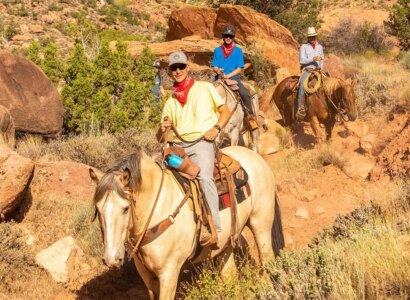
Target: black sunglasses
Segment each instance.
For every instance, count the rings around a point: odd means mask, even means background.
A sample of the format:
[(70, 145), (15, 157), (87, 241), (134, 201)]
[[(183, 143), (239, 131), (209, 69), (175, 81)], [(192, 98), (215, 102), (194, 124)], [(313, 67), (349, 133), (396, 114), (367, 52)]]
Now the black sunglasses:
[(228, 34), (224, 34), (223, 37), (224, 38), (228, 38), (232, 39), (236, 36)]
[(178, 69), (181, 70), (179, 71), (185, 70), (185, 69), (187, 65), (183, 64), (173, 64), (175, 65), (171, 65), (170, 68), (171, 71), (174, 72)]

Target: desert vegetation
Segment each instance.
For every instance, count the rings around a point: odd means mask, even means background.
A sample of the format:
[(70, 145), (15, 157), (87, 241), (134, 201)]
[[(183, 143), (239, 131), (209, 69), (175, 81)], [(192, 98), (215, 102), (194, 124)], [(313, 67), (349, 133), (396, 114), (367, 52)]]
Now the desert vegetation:
[[(256, 264), (257, 258), (247, 252), (247, 248), (240, 249), (237, 256), (238, 274), (227, 279), (219, 275), (220, 261), (216, 260), (194, 267), (187, 265), (182, 274), (177, 294), (178, 299), (406, 299), (410, 296), (410, 222), (410, 183), (407, 171), (402, 169), (400, 175), (378, 181), (370, 174), (359, 176), (351, 171), (351, 158), (359, 156), (375, 163), (383, 159), (380, 154), (405, 126), (410, 106), (410, 53), (408, 49), (408, 3), (399, 0), (395, 5), (380, 1), (376, 6), (391, 9), (388, 26), (399, 41), (400, 53), (392, 53), (384, 31), (378, 26), (344, 20), (323, 38), (326, 53), (340, 54), (344, 66), (354, 69), (355, 91), (360, 123), (375, 139), (367, 152), (357, 146), (365, 136), (359, 136), (345, 125), (338, 124), (333, 142), (316, 146), (299, 140), (300, 131), (281, 128), (271, 129), (279, 142), (278, 153), (264, 157), (275, 174), (283, 210), (287, 246), (276, 259), (263, 266)], [(150, 91), (156, 71), (150, 66), (155, 58), (148, 45), (138, 57), (129, 56), (126, 45), (127, 41), (160, 41), (164, 39), (164, 24), (148, 22), (158, 16), (145, 10), (131, 11), (131, 1), (107, 1), (106, 6), (100, 7), (97, 0), (81, 0), (77, 10), (70, 10), (69, 1), (54, 1), (38, 6), (32, 11), (21, 1), (4, 1), (1, 3), (10, 17), (6, 19), (0, 14), (0, 46), (10, 42), (21, 30), (17, 21), (24, 17), (39, 19), (44, 12), (67, 12), (71, 25), (55, 21), (51, 27), (65, 36), (71, 47), (61, 47), (61, 39), (43, 36), (15, 51), (26, 56), (41, 68), (61, 93), (64, 106), (64, 133), (52, 139), (36, 135), (20, 134), (16, 146), (17, 153), (34, 161), (36, 165), (35, 181), (23, 206), (12, 215), (0, 221), (0, 299), (4, 294), (13, 299), (32, 299), (61, 297), (82, 298), (146, 298), (145, 289), (132, 264), (128, 263), (120, 270), (108, 270), (100, 260), (103, 251), (100, 230), (91, 198), (73, 196), (77, 187), (65, 191), (66, 175), (57, 175), (57, 163), (64, 161), (79, 163), (105, 171), (120, 158), (141, 148), (149, 155), (156, 155), (161, 148), (154, 137), (162, 103), (153, 103)], [(327, 1), (302, 1), (297, 6), (291, 1), (229, 1), (213, 1), (215, 7), (224, 3), (249, 6), (268, 15), (288, 28), (299, 41), (303, 41), (306, 26), (320, 27), (319, 10), (334, 5)], [(36, 263), (36, 253), (67, 235), (73, 236), (84, 253), (81, 262), (84, 272), (74, 268), (76, 276), (64, 284), (56, 283), (47, 272)], [(252, 75), (261, 93), (274, 83), (273, 73), (260, 48), (253, 44), (250, 48)], [(311, 217), (295, 218), (295, 212), (302, 204), (310, 209)], [(368, 1), (337, 1), (337, 6), (344, 7), (351, 4), (371, 6), (376, 4)], [(212, 80), (213, 72), (199, 70), (192, 73), (196, 79)], [(55, 175), (60, 191), (50, 190), (48, 182)], [(211, 1), (188, 1), (195, 5), (209, 5)], [(315, 214), (315, 201), (320, 201), (322, 211)], [(155, 4), (173, 7), (164, 0), (156, 0)], [(269, 116), (278, 116), (274, 107), (269, 107)], [(298, 207), (290, 205), (290, 197), (297, 199)], [(319, 231), (320, 222), (331, 225)]]

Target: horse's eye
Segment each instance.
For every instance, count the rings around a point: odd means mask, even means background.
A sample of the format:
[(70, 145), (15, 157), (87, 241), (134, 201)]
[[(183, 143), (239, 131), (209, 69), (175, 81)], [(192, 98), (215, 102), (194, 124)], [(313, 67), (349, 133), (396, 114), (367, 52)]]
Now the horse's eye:
[(123, 212), (124, 214), (128, 212), (129, 208), (130, 207), (127, 207), (123, 209)]

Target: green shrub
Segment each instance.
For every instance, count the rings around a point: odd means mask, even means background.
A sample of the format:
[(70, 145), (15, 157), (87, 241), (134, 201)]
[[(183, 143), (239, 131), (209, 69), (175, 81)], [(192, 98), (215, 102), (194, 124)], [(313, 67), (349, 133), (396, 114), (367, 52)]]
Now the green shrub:
[(395, 4), (394, 4), (389, 15), (389, 20), (385, 24), (389, 27), (390, 31), (393, 35), (397, 36), (399, 40), (401, 48), (404, 50), (410, 50), (410, 5), (408, 0), (400, 0)]
[(320, 0), (305, 0), (301, 1), (281, 0), (277, 1), (261, 0), (220, 0), (220, 4), (232, 4), (249, 6), (258, 11), (268, 15), (268, 16), (287, 28), (291, 31), (293, 35), (300, 43), (305, 41), (306, 35), (306, 29), (311, 26), (315, 26), (318, 30), (320, 27), (321, 21), (319, 17), (321, 3)]
[(20, 33), (20, 31), (17, 24), (13, 22), (12, 21), (5, 29), (5, 36), (7, 40), (11, 40), (13, 37), (14, 36)]
[(404, 69), (407, 69), (405, 70), (410, 71), (410, 51), (406, 51), (404, 55), (402, 57), (400, 62)]
[(107, 30), (102, 30), (99, 34), (101, 40), (110, 42), (111, 41), (143, 41), (147, 39), (142, 35), (130, 34), (127, 32), (123, 30), (105, 29)]
[(354, 23), (351, 19), (344, 19), (339, 22), (337, 26), (332, 29), (329, 34), (323, 37), (322, 41), (327, 50), (327, 51), (342, 54), (365, 54), (365, 56), (369, 58), (373, 57), (375, 53), (380, 54), (392, 46), (386, 41), (386, 35), (380, 27), (370, 24), (366, 22), (359, 24)]

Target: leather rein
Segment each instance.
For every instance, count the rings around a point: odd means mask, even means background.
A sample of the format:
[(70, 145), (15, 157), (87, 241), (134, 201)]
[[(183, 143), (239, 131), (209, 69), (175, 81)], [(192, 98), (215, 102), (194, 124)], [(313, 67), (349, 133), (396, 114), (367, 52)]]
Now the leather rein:
[[(147, 229), (150, 223), (152, 218), (160, 196), (164, 181), (166, 169), (164, 166), (165, 156), (165, 151), (162, 157), (162, 162), (158, 164), (161, 168), (161, 180), (159, 188), (151, 210), (148, 218), (145, 224), (142, 232), (138, 239), (134, 244), (133, 240), (130, 234), (130, 230), (127, 230), (126, 245), (128, 248), (128, 252), (130, 257), (134, 256), (139, 250), (140, 246), (143, 246), (153, 241), (169, 227), (175, 222), (175, 217), (179, 214), (180, 210), (192, 194), (190, 190), (184, 197), (173, 213), (168, 216), (168, 217), (152, 227), (151, 229)], [(130, 228), (135, 215), (136, 209), (135, 204), (135, 200), (131, 191), (131, 197), (130, 201), (131, 207), (131, 214), (129, 223), (128, 227)], [(194, 143), (199, 141), (203, 139), (203, 137), (191, 142), (184, 140), (179, 134), (173, 124), (171, 128), (179, 139), (184, 142), (190, 143)], [(164, 143), (164, 147), (167, 147), (168, 141), (169, 127), (163, 134)]]

